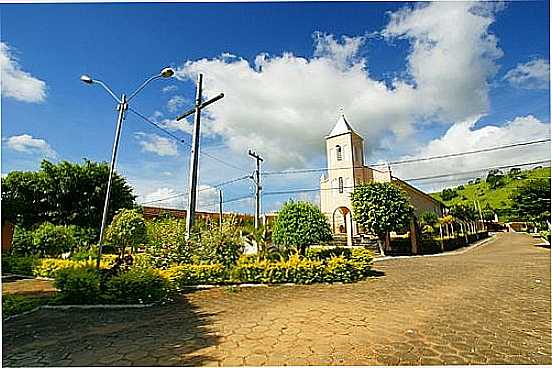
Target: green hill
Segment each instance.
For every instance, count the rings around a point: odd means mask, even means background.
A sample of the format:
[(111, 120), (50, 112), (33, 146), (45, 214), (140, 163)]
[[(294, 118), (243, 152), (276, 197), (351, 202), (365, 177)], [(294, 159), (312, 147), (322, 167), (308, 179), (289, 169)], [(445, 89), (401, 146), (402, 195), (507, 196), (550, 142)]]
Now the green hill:
[(551, 170), (549, 166), (542, 168), (536, 168), (531, 170), (521, 171), (513, 169), (507, 172), (498, 173), (496, 177), (497, 183), (493, 190), (491, 181), (487, 182), (487, 173), (484, 177), (473, 180), (464, 185), (445, 189), (441, 192), (430, 195), (449, 206), (460, 204), (468, 205), (473, 207), (474, 201), (478, 201), (483, 210), (488, 204), (498, 214), (500, 221), (508, 221), (511, 217), (511, 205), (510, 194), (521, 184), (526, 181), (539, 178), (550, 178)]

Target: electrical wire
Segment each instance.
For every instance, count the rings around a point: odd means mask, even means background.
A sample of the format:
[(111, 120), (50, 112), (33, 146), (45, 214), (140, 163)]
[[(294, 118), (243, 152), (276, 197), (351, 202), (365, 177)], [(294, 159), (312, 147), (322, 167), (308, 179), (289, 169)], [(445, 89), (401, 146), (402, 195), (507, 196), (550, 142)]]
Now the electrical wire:
[[(213, 190), (227, 185), (243, 180), (251, 178), (248, 174), (247, 176), (244, 176), (232, 179), (204, 188), (198, 189), (197, 192), (201, 192), (209, 190)], [(188, 195), (188, 191), (187, 191), (183, 193), (179, 193), (163, 198), (145, 202), (139, 203), (141, 205), (148, 204), (165, 201), (171, 199), (182, 197)]]
[[(518, 167), (548, 163), (552, 160), (543, 160), (539, 161), (514, 165), (509, 165), (490, 167), (469, 171), (454, 173), (449, 173), (445, 174), (422, 177), (404, 179), (394, 178), (404, 181), (404, 182), (426, 180), (430, 179), (446, 177), (458, 175), (463, 175), (471, 173), (476, 173), (493, 169), (500, 169)], [(310, 192), (328, 190), (336, 190), (340, 188), (301, 188), (302, 189), (297, 189), (281, 191), (277, 191), (267, 192), (263, 193), (263, 196), (277, 195)], [(344, 186), (340, 187), (344, 189), (353, 189), (355, 186)]]
[[(493, 151), (516, 147), (549, 142), (550, 138), (538, 140), (517, 143), (477, 150), (447, 154), (443, 155), (426, 157), (414, 159), (401, 160), (397, 161), (392, 161), (387, 164), (391, 165), (395, 165), (426, 161), (437, 159), (447, 158)], [(330, 168), (326, 167), (322, 168), (300, 169), (293, 170), (269, 171), (262, 172), (261, 174), (266, 176), (273, 175), (280, 175), (295, 174), (317, 172), (329, 171), (347, 169), (363, 168), (367, 165), (363, 165), (359, 166), (352, 166), (336, 168)], [(386, 165), (381, 163), (375, 163), (373, 164), (367, 164), (368, 167), (372, 166), (376, 167)]]
[[(175, 135), (171, 132), (164, 128), (141, 113), (129, 107), (128, 109), (136, 115), (151, 125), (162, 131), (166, 134), (180, 143), (192, 149), (192, 144), (188, 143), (183, 139)], [(217, 161), (229, 167), (245, 172), (250, 172), (243, 168), (227, 162), (213, 155), (206, 152), (201, 152), (202, 156), (205, 156)]]

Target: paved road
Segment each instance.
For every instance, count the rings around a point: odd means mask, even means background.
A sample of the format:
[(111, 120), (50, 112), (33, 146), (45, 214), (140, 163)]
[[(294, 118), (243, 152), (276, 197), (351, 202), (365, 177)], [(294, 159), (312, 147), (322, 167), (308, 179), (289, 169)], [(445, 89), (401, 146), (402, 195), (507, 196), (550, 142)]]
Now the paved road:
[(106, 311), (42, 311), (6, 322), (3, 327), (3, 363), (10, 366), (51, 365), (256, 365), (286, 365), (507, 364), (551, 364), (550, 250), (534, 246), (537, 242), (525, 234), (499, 234), (497, 240), (462, 254), (391, 260), (377, 263), (375, 268), (384, 272), (385, 276), (349, 285), (286, 286), (263, 288), (206, 290), (188, 294), (177, 304), (140, 310)]

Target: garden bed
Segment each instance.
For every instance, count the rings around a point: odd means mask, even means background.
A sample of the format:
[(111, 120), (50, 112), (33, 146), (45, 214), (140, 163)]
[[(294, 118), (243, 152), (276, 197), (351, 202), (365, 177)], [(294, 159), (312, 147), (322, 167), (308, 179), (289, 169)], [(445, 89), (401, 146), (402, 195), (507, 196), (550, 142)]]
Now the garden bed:
[(363, 248), (331, 248), (329, 249), (313, 249), (304, 256), (294, 255), (279, 261), (259, 260), (255, 257), (242, 256), (235, 264), (226, 266), (219, 264), (189, 264), (173, 265), (164, 269), (154, 268), (144, 260), (116, 274), (110, 274), (109, 267), (111, 260), (102, 260), (101, 269), (97, 270), (93, 261), (79, 261), (24, 257), (2, 257), (2, 270), (7, 273), (16, 272), (21, 274), (55, 278), (54, 286), (60, 290), (55, 301), (64, 304), (143, 304), (172, 299), (177, 294), (186, 288), (209, 285), (232, 286), (247, 284), (270, 285), (285, 284), (340, 283), (354, 282), (373, 275), (371, 268), (374, 253)]

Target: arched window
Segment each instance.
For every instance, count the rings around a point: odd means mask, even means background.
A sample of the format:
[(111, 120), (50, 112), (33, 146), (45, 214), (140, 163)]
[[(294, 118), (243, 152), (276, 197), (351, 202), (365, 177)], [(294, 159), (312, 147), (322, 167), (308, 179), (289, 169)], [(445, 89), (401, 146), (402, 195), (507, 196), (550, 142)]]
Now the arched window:
[(337, 160), (340, 161), (342, 160), (342, 149), (340, 145), (337, 145), (336, 148), (336, 152)]
[(344, 190), (343, 179), (342, 177), (339, 177), (339, 193), (343, 193)]

